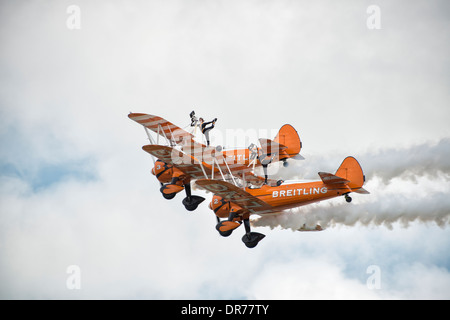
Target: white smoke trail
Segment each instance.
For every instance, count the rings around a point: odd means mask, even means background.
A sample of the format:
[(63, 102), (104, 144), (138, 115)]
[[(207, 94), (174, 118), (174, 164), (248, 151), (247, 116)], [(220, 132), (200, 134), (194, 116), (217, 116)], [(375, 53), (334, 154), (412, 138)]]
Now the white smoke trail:
[(450, 173), (450, 138), (443, 138), (437, 144), (430, 143), (426, 143), (405, 149), (388, 149), (375, 153), (370, 153), (360, 158), (365, 164), (366, 177), (369, 178), (376, 176), (381, 178), (386, 182), (393, 178), (400, 177), (410, 178), (414, 179), (418, 176), (427, 175), (436, 177), (441, 175)]
[[(278, 215), (261, 217), (253, 221), (253, 226), (266, 226), (297, 230), (303, 226), (313, 227), (318, 224), (325, 228), (337, 225), (384, 225), (391, 229), (393, 223), (400, 223), (405, 226), (414, 221), (431, 222), (443, 227), (447, 226), (450, 222), (450, 158), (450, 139), (446, 138), (435, 144), (424, 144), (406, 149), (397, 150), (391, 149), (369, 154), (357, 156), (364, 170), (366, 177), (365, 188), (370, 191), (371, 195), (364, 195), (354, 194), (352, 203), (346, 203), (343, 198), (338, 198), (284, 212)], [(310, 166), (296, 164), (282, 175), (292, 175), (292, 171), (303, 172), (310, 177), (313, 171)], [(328, 160), (322, 161), (313, 159), (316, 172), (322, 170), (320, 163), (329, 167)]]

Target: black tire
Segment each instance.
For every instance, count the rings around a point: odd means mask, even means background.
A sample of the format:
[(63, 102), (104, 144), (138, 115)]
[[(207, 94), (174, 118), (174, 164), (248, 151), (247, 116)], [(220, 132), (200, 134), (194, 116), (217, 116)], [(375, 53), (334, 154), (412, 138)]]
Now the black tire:
[(195, 211), (193, 210), (197, 209), (198, 205), (204, 201), (205, 199), (205, 198), (198, 196), (194, 196), (191, 196), (190, 201), (188, 197), (185, 197), (182, 202), (186, 209), (186, 210), (191, 211)]
[(249, 248), (253, 248), (266, 236), (262, 234), (255, 232), (251, 232), (246, 234), (242, 237), (242, 240), (247, 247)]
[(186, 210), (191, 211), (193, 211), (197, 209), (198, 205), (199, 204), (194, 204), (190, 205), (185, 205)]
[(233, 230), (225, 231), (225, 232), (218, 230), (219, 234), (223, 237), (227, 237), (231, 235)]
[(222, 237), (227, 237), (231, 235), (233, 230), (223, 231), (220, 230), (220, 228), (222, 225), (222, 223), (220, 222), (216, 225), (216, 229)]
[(256, 247), (259, 241), (254, 241), (252, 242), (245, 242), (246, 247), (248, 248), (252, 248)]
[(173, 199), (176, 195), (176, 193), (172, 193), (168, 194), (162, 193), (163, 197), (168, 200), (169, 200)]

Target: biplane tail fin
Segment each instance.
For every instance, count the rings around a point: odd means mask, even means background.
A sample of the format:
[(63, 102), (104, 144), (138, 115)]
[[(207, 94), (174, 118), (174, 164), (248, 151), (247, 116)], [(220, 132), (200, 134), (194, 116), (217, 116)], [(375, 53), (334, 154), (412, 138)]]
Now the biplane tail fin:
[(369, 194), (369, 192), (362, 187), (365, 181), (365, 177), (361, 167), (357, 160), (353, 157), (349, 156), (350, 157), (345, 158), (338, 169), (334, 175), (330, 173), (322, 172), (318, 173), (323, 182), (323, 183), (333, 185), (346, 185), (353, 192), (364, 194)]
[(283, 154), (288, 158), (294, 157), (299, 154), (302, 147), (302, 143), (296, 130), (290, 124), (284, 124), (280, 129), (278, 133), (274, 139), (275, 142), (287, 147), (288, 148), (283, 150)]
[(354, 157), (348, 156), (350, 157), (345, 158), (340, 166), (334, 175), (349, 181), (348, 185), (353, 191), (361, 193), (369, 193), (362, 188), (365, 181), (365, 177), (362, 169), (358, 161)]

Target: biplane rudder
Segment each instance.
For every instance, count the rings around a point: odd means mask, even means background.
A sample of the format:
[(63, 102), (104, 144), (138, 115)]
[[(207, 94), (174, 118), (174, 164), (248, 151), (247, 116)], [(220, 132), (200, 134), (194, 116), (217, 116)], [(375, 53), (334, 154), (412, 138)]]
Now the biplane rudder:
[(302, 147), (302, 143), (298, 134), (294, 127), (289, 124), (284, 124), (280, 129), (276, 136), (275, 135), (274, 141), (278, 143), (287, 147), (287, 149), (283, 150), (287, 157), (294, 157), (299, 154)]
[[(354, 157), (350, 156), (345, 158), (336, 172), (335, 175), (341, 178), (345, 179), (349, 181), (348, 186), (354, 191), (361, 189), (365, 181), (365, 177), (362, 169), (358, 161)], [(360, 193), (365, 193), (364, 191)]]

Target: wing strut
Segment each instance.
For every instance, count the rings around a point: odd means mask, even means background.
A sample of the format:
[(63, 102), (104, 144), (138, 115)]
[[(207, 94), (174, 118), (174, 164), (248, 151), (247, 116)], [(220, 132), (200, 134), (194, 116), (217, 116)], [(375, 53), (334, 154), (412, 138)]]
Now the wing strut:
[[(149, 132), (148, 133), (148, 129), (144, 126), (143, 126), (146, 133), (151, 144), (155, 144)], [(155, 165), (155, 160), (153, 155), (151, 156), (153, 163), (154, 167)]]
[[(161, 132), (162, 134), (166, 140), (168, 144), (172, 147), (174, 146), (174, 144), (173, 140), (168, 138), (162, 126), (160, 125), (162, 124), (158, 124), (158, 133), (159, 133), (161, 129)], [(172, 136), (171, 138), (173, 138)], [(170, 128), (169, 129), (170, 131)], [(170, 132), (171, 134), (171, 131)]]
[(216, 157), (214, 155), (214, 159), (213, 161), (215, 160), (216, 163), (220, 173), (222, 177), (223, 181), (227, 181), (226, 180), (220, 166)]
[(222, 156), (224, 160), (224, 162), (227, 168), (230, 175), (235, 186), (237, 186), (237, 184), (231, 171), (225, 158), (224, 157), (223, 153), (222, 152)]
[(207, 180), (208, 178), (208, 177), (203, 166), (202, 162), (200, 161), (198, 161), (199, 164), (204, 175)]

